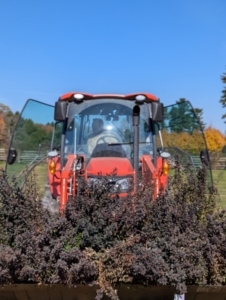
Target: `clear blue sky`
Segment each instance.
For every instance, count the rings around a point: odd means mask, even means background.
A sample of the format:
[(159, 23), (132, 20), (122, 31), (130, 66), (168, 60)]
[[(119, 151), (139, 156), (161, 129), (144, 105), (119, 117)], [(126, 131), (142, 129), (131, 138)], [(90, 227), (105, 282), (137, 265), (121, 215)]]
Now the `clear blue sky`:
[(53, 105), (60, 95), (72, 91), (81, 91), (91, 93), (128, 93), (145, 91), (156, 95), (166, 105), (173, 103), (181, 98), (189, 99), (195, 107), (204, 109), (204, 119), (205, 123), (226, 132), (226, 125), (221, 117), (226, 111), (219, 102), (223, 85), (220, 77), (226, 70), (226, 0), (220, 0), (73, 0), (8, 0), (0, 2), (0, 102), (6, 104), (14, 111), (20, 111), (28, 97)]

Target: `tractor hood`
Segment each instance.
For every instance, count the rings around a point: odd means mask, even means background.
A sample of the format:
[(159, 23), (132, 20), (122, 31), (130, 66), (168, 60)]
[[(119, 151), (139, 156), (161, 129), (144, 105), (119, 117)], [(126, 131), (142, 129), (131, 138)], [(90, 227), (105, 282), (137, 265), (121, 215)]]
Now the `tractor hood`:
[(87, 175), (92, 175), (97, 176), (101, 174), (104, 176), (111, 174), (116, 170), (117, 176), (121, 176), (134, 175), (134, 170), (132, 165), (129, 159), (125, 158), (111, 157), (104, 157), (100, 158), (91, 158), (88, 164), (86, 169)]

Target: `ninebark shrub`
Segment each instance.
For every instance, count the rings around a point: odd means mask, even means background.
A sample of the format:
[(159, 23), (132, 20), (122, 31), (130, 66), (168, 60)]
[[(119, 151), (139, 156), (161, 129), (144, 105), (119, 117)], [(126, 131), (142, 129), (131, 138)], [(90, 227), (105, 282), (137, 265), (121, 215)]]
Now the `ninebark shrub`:
[(216, 212), (215, 207), (215, 200), (217, 193), (213, 187), (207, 191), (207, 170), (201, 169), (196, 173), (188, 167), (185, 172), (178, 163), (175, 167), (175, 171), (169, 180), (169, 191), (159, 196), (156, 200), (152, 200), (152, 186), (147, 186), (133, 195), (121, 199), (116, 195), (112, 195), (106, 178), (100, 178), (97, 184), (90, 193), (85, 193), (87, 186), (81, 186), (78, 196), (69, 203), (63, 216), (59, 214), (52, 215), (43, 209), (36, 190), (35, 177), (31, 178), (24, 189), (18, 189), (16, 182), (9, 182), (6, 174), (2, 171), (0, 175), (0, 284), (29, 282), (38, 283), (60, 283), (72, 285), (82, 284), (98, 284), (100, 288), (96, 296), (100, 299), (104, 292), (113, 299), (118, 299), (114, 288), (118, 284), (171, 285), (180, 293), (186, 292), (186, 285), (225, 284), (226, 244), (226, 211)]

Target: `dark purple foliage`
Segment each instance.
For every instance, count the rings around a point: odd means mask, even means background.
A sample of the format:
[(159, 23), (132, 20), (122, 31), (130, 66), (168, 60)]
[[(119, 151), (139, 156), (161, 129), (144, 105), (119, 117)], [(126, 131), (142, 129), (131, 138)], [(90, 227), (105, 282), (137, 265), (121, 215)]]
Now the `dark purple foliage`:
[(215, 202), (216, 192), (213, 188), (208, 194), (206, 188), (206, 170), (202, 169), (196, 174), (191, 170), (185, 173), (177, 164), (174, 175), (170, 178), (170, 191), (152, 202), (152, 187), (148, 186), (134, 196), (129, 195), (123, 199), (110, 195), (108, 190), (105, 190), (106, 183), (104, 177), (90, 194), (81, 191), (88, 190), (83, 186), (79, 194), (68, 206), (64, 216), (50, 214), (44, 211), (38, 198), (34, 179), (30, 180), (24, 190), (18, 189), (16, 183), (10, 183), (2, 170), (0, 177), (0, 243), (0, 283), (18, 283), (23, 282), (46, 283), (60, 283), (72, 285), (97, 283), (101, 287), (96, 298), (101, 298), (103, 291), (113, 299), (117, 299), (113, 286), (122, 283), (128, 283), (150, 285), (172, 285), (179, 293), (185, 293), (187, 284), (224, 284), (226, 272), (226, 212), (215, 213)]

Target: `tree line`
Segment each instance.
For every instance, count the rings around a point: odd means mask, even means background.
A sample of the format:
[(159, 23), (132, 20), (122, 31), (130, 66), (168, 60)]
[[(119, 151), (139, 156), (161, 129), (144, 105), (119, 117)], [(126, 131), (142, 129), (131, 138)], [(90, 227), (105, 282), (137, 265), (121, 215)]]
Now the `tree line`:
[(8, 148), (10, 143), (11, 137), (16, 124), (19, 117), (19, 112), (13, 113), (9, 107), (7, 105), (0, 103), (0, 148)]

